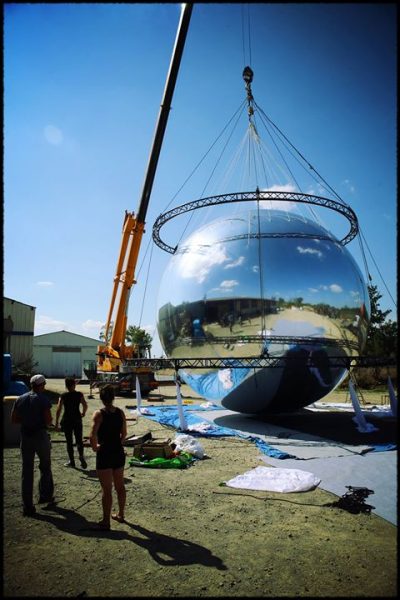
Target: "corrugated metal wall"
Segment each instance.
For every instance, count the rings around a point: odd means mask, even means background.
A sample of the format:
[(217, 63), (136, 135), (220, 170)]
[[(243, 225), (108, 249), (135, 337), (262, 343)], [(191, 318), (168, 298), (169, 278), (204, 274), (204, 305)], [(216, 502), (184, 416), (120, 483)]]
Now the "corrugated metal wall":
[(59, 331), (34, 337), (34, 358), (37, 362), (36, 371), (42, 373), (47, 377), (62, 378), (69, 376), (82, 377), (84, 360), (96, 360), (97, 346), (101, 341), (65, 331)]
[(31, 359), (33, 356), (33, 341), (35, 314), (35, 307), (7, 298), (3, 298), (3, 353), (11, 353), (13, 365), (17, 365), (24, 361)]

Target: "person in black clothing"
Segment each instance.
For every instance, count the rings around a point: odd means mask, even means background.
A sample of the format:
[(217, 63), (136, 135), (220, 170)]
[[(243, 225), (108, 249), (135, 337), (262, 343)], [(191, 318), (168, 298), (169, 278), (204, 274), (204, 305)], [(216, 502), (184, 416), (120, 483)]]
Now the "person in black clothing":
[[(96, 455), (96, 469), (102, 488), (102, 499), (103, 519), (98, 523), (100, 529), (110, 529), (110, 517), (119, 522), (124, 522), (124, 513), (126, 498), (126, 493), (124, 481), (125, 452), (123, 446), (127, 433), (126, 419), (123, 411), (113, 405), (115, 395), (114, 388), (110, 385), (105, 385), (100, 392), (100, 397), (105, 407), (94, 412), (90, 437), (91, 446)], [(119, 511), (111, 515), (112, 505), (112, 489), (113, 483), (117, 494)]]
[(46, 380), (42, 374), (36, 374), (30, 380), (32, 391), (28, 392), (17, 398), (12, 409), (11, 418), (12, 423), (21, 425), (21, 442), (20, 446), (22, 458), (22, 490), (23, 516), (34, 516), (36, 511), (33, 501), (34, 467), (35, 453), (39, 458), (39, 468), (41, 473), (39, 483), (39, 504), (54, 502), (54, 486), (51, 465), (51, 442), (47, 428), (52, 424), (51, 407), (51, 402), (44, 392)]
[[(59, 399), (56, 412), (56, 421), (55, 426), (56, 430), (60, 430), (59, 423), (59, 419), (63, 408), (64, 412), (61, 422), (61, 428), (64, 432), (67, 444), (67, 450), (70, 461), (64, 464), (69, 467), (75, 467), (73, 444), (73, 433), (74, 435), (81, 465), (86, 470), (87, 464), (83, 454), (82, 419), (85, 415), (87, 410), (87, 403), (82, 393), (75, 390), (76, 382), (74, 378), (68, 377), (65, 380), (65, 384), (68, 391), (63, 393)], [(82, 405), (82, 412), (80, 412), (80, 405)]]

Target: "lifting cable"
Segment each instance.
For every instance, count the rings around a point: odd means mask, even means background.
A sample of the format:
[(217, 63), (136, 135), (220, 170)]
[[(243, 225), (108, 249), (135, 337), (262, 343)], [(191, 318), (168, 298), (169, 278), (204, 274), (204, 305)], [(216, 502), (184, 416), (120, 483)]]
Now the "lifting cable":
[(252, 60), (251, 51), (251, 45), (250, 22), (250, 6), (248, 5), (242, 4), (242, 37), (243, 59), (243, 64), (246, 65), (245, 50), (246, 43), (245, 42), (245, 18), (244, 14), (245, 6), (247, 6), (247, 43), (249, 54), (249, 60), (247, 64), (251, 64)]
[(165, 207), (163, 211), (164, 212), (166, 211), (184, 187), (200, 166), (215, 145), (224, 133), (225, 131), (239, 112), (242, 112), (246, 101), (245, 100), (241, 102), (239, 107), (232, 116), (228, 122), (224, 127), (220, 133), (206, 152), (200, 160), (180, 187)]
[[(151, 266), (152, 257), (154, 246), (154, 242), (151, 246), (151, 250), (149, 260), (147, 272), (145, 285), (142, 302), (139, 321), (139, 327), (141, 326), (142, 316), (143, 316), (144, 302), (145, 302), (148, 283), (150, 270)], [(152, 240), (151, 236), (149, 240)]]
[[(289, 144), (308, 166), (320, 179), (327, 187), (321, 186), (327, 188), (337, 197), (337, 199), (346, 206), (348, 206), (339, 195), (324, 179), (296, 148), (273, 122), (269, 118), (259, 106), (255, 102), (255, 105), (261, 115), (263, 115), (267, 120), (279, 133), (285, 140)], [(397, 309), (397, 305), (392, 296), (382, 275), (370, 249), (362, 232), (359, 223), (359, 243), (367, 279), (371, 282), (372, 278), (369, 270), (363, 245), (363, 240), (367, 248), (384, 286), (394, 305)], [(272, 140), (272, 137), (264, 122), (264, 124)], [(311, 175), (314, 180), (319, 183), (311, 173)]]
[(254, 124), (255, 142), (257, 143), (263, 172), (264, 172), (265, 182), (266, 180), (266, 185), (268, 188), (268, 178), (264, 161), (264, 157), (262, 151), (260, 136), (259, 137), (258, 131), (256, 127), (256, 120), (254, 115)]
[[(264, 294), (264, 285), (263, 272), (262, 249), (262, 245), (261, 227), (260, 218), (260, 201), (261, 200), (257, 199), (257, 209), (258, 231), (258, 248), (259, 276), (260, 288), (261, 310), (261, 338), (265, 335), (265, 317)], [(259, 191), (258, 186), (256, 192), (258, 197)]]
[[(363, 249), (362, 244), (361, 238), (362, 238), (366, 246), (374, 264), (376, 268), (384, 286), (394, 305), (397, 309), (397, 304), (393, 298), (380, 271), (378, 266), (375, 260), (369, 247), (363, 234), (360, 226), (359, 225), (360, 239), (360, 244), (363, 253)], [(370, 281), (372, 281), (372, 278), (368, 271), (367, 275)]]
[[(218, 165), (219, 164), (229, 142), (236, 128), (239, 121), (244, 108), (244, 102), (242, 102), (240, 106), (241, 110), (238, 116), (230, 134), (222, 149), (222, 150), (206, 183), (200, 195), (201, 199), (202, 198)], [(177, 246), (178, 246), (191, 222), (194, 214), (192, 211), (182, 232), (178, 241)], [(232, 121), (233, 117), (229, 120), (229, 124)], [(227, 128), (225, 126), (224, 130)], [(237, 110), (235, 114), (237, 114)]]
[[(218, 135), (214, 141), (186, 179), (164, 209), (165, 212), (171, 204), (200, 166), (215, 145), (225, 132), (234, 119), (237, 117), (231, 133), (218, 160), (218, 163), (236, 127), (242, 112), (243, 112), (245, 106), (246, 100), (243, 100), (240, 105)], [(147, 271), (145, 288), (143, 296), (139, 322), (140, 327), (144, 307), (144, 303), (146, 296), (147, 287), (150, 269), (153, 250), (153, 244), (152, 247)], [(152, 238), (150, 237), (146, 247), (144, 256), (138, 271), (138, 279), (142, 268), (143, 268)], [(178, 242), (178, 246), (191, 220), (190, 218)], [(211, 174), (203, 190), (202, 194), (203, 194), (211, 178)], [(214, 172), (217, 165), (215, 165), (212, 173)]]
[[(325, 185), (321, 186), (331, 191), (343, 205), (348, 206), (345, 202), (339, 195), (326, 181), (320, 174), (309, 162), (300, 152), (290, 141), (284, 134), (266, 114), (262, 109), (262, 108), (255, 103), (255, 105), (258, 110), (264, 117), (294, 150), (308, 166), (311, 171), (313, 171), (318, 176), (319, 180), (314, 177), (312, 173), (310, 175), (317, 183), (321, 184), (322, 181)], [(299, 164), (301, 164), (299, 160)], [(303, 164), (303, 168), (305, 168)]]

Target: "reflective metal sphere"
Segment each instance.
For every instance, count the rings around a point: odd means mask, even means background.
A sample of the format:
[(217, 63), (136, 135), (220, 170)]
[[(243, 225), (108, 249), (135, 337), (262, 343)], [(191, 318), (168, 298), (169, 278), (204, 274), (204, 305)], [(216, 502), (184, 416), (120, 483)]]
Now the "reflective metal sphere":
[[(348, 251), (332, 234), (315, 222), (289, 212), (265, 209), (244, 211), (234, 217), (217, 220), (200, 229), (181, 244), (172, 258), (160, 283), (158, 306), (158, 333), (165, 352), (171, 358), (227, 357), (227, 368), (219, 371), (181, 373), (182, 378), (204, 397), (235, 411), (247, 413), (283, 412), (306, 406), (327, 395), (341, 382), (347, 372), (344, 367), (332, 367), (328, 357), (359, 355), (365, 346), (370, 310), (368, 291), (358, 266)], [(257, 357), (261, 356), (284, 357), (274, 367), (247, 369), (229, 368), (242, 357)]]

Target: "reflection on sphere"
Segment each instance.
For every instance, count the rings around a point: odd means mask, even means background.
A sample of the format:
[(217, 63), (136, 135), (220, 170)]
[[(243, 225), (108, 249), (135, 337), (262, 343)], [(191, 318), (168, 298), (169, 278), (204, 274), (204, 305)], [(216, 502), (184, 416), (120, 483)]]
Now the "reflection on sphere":
[[(199, 229), (180, 245), (170, 261), (161, 281), (158, 304), (158, 331), (165, 354), (173, 358), (227, 358), (227, 368), (217, 373), (195, 370), (182, 376), (197, 391), (195, 382), (201, 382), (200, 395), (232, 410), (253, 413), (285, 411), (308, 405), (325, 396), (339, 384), (347, 372), (345, 367), (330, 367), (329, 356), (358, 356), (365, 346), (370, 309), (368, 292), (359, 269), (351, 255), (330, 232), (311, 220), (288, 212), (264, 209), (244, 211), (232, 217), (217, 220)], [(242, 357), (262, 357), (288, 357), (277, 366), (258, 369), (232, 369), (228, 366)]]

